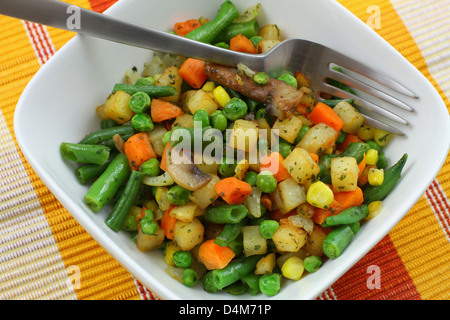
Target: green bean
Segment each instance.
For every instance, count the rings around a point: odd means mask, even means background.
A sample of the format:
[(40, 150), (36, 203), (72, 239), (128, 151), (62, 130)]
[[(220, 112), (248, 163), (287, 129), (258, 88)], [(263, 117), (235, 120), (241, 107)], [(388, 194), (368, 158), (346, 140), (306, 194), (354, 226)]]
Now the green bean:
[(369, 210), (367, 204), (361, 204), (363, 205), (350, 207), (346, 209), (335, 215), (330, 216), (326, 218), (324, 222), (322, 223), (322, 227), (330, 227), (339, 225), (350, 224), (357, 222), (363, 219), (369, 215)]
[(246, 275), (255, 270), (257, 262), (260, 260), (261, 256), (257, 255), (252, 255), (254, 256), (244, 257), (231, 261), (225, 268), (213, 270), (213, 278), (214, 286), (220, 290), (235, 282), (239, 280)]
[(233, 20), (239, 17), (239, 13), (235, 6), (228, 0), (226, 0), (220, 7), (216, 16), (213, 20), (210, 21), (196, 29), (190, 32), (186, 36), (186, 38), (206, 43), (210, 43), (227, 27), (231, 24)]
[(352, 99), (325, 99), (321, 101), (321, 102), (333, 108), (340, 102), (343, 101), (345, 101), (351, 104), (353, 104), (354, 100)]
[(199, 280), (199, 276), (195, 270), (191, 268), (187, 268), (183, 270), (182, 279), (183, 284), (188, 287), (192, 287), (196, 284), (197, 284)]
[(245, 219), (243, 219), (237, 223), (225, 224), (220, 234), (215, 238), (214, 243), (222, 247), (228, 246), (231, 242), (237, 238), (241, 232), (243, 227), (247, 224), (247, 219), (243, 218)]
[(233, 97), (235, 98), (230, 99), (224, 106), (222, 110), (223, 113), (228, 120), (233, 121), (240, 119), (246, 116), (247, 114), (247, 105), (244, 100), (237, 98)]
[(210, 293), (214, 293), (220, 290), (215, 286), (214, 279), (213, 271), (211, 270), (206, 273), (203, 278), (203, 286), (204, 290)]
[(125, 218), (121, 225), (121, 229), (126, 230), (124, 231), (132, 232), (137, 230), (137, 224), (136, 217), (133, 215), (129, 213), (128, 213)]
[(110, 154), (110, 148), (105, 146), (98, 145), (82, 144), (69, 143), (63, 142), (60, 146), (60, 151), (61, 155), (64, 159), (73, 161), (78, 163), (93, 164), (101, 165), (107, 162)]
[(243, 251), (243, 235), (241, 232), (234, 240), (229, 243), (227, 247), (231, 249), (235, 254), (237, 256), (241, 255), (241, 254)]
[(382, 184), (378, 186), (374, 186), (367, 184), (366, 185), (363, 190), (364, 199), (364, 203), (369, 203), (373, 201), (379, 201), (384, 199), (391, 191), (395, 186), (400, 178), (403, 169), (409, 155), (404, 154), (398, 162), (389, 168), (384, 170), (384, 180)]
[(346, 138), (347, 134), (341, 130), (339, 135), (336, 141), (336, 144), (340, 144), (344, 142)]
[(105, 205), (110, 202), (121, 185), (130, 176), (130, 170), (127, 157), (123, 154), (119, 152), (111, 161), (107, 168), (93, 184), (92, 184), (84, 198), (85, 202), (92, 211), (97, 212)]
[(256, 183), (257, 173), (253, 171), (248, 171), (245, 176), (244, 179), (245, 182), (249, 183), (252, 187), (256, 186)]
[(106, 169), (111, 161), (111, 155), (104, 164), (100, 165), (92, 164), (86, 164), (79, 167), (75, 169), (75, 175), (78, 180), (81, 184), (86, 184), (92, 181), (100, 176)]
[(261, 292), (265, 295), (269, 296), (273, 296), (277, 294), (280, 290), (281, 288), (281, 281), (282, 277), (280, 274), (276, 273), (272, 273), (270, 274), (266, 274), (261, 276), (259, 280), (259, 285)]
[(353, 157), (356, 159), (357, 163), (360, 163), (364, 157), (364, 155), (371, 147), (367, 143), (361, 142), (351, 142), (343, 152), (339, 154), (339, 157), (343, 157), (347, 156), (349, 157)]
[(211, 123), (212, 127), (222, 132), (225, 131), (228, 125), (228, 121), (227, 119), (221, 110), (216, 110), (211, 116)]
[(249, 39), (257, 35), (259, 29), (259, 25), (257, 19), (253, 19), (246, 22), (240, 23), (232, 23), (223, 30), (211, 43), (217, 43), (222, 42), (229, 43), (232, 38), (240, 34), (248, 38)]
[(189, 251), (177, 250), (173, 255), (173, 259), (176, 267), (181, 268), (190, 268), (193, 262), (193, 257), (191, 252)]
[(160, 164), (159, 160), (155, 158), (151, 158), (140, 165), (139, 170), (142, 174), (147, 175), (152, 177), (157, 176), (160, 172)]
[(119, 124), (112, 119), (102, 119), (101, 122), (101, 129), (105, 129), (119, 126)]
[(135, 93), (142, 92), (146, 93), (150, 98), (154, 98), (170, 96), (176, 95), (177, 91), (174, 87), (170, 86), (159, 86), (155, 85), (153, 86), (143, 85), (123, 84), (119, 83), (114, 86), (112, 94), (118, 91), (123, 91), (133, 96)]
[(276, 220), (272, 220), (268, 219), (263, 221), (259, 224), (259, 232), (261, 236), (262, 237), (266, 239), (272, 239), (273, 236), (278, 229), (280, 225), (279, 224)]
[(247, 290), (249, 294), (254, 296), (260, 292), (259, 283), (259, 282), (261, 275), (257, 275), (253, 273), (250, 273), (243, 277), (242, 277), (241, 281), (246, 284), (248, 288)]
[(245, 100), (246, 103), (248, 108), (248, 113), (254, 113), (258, 108), (259, 110), (260, 103), (257, 101), (247, 97)]
[(332, 159), (337, 157), (337, 155), (333, 154), (328, 154), (321, 157), (320, 156), (319, 162), (319, 166), (320, 170), (318, 176), (322, 182), (329, 184), (331, 184), (331, 172), (330, 174), (331, 166), (331, 161)]
[(234, 295), (241, 295), (247, 292), (247, 285), (241, 282), (236, 282), (228, 286), (224, 289), (227, 293)]
[(255, 45), (253, 46), (257, 47), (260, 41), (264, 39), (263, 38), (259, 36), (254, 36), (250, 38), (250, 41)]
[(145, 132), (152, 131), (154, 128), (154, 124), (149, 114), (143, 113), (137, 113), (139, 114), (135, 114), (132, 118), (132, 126), (134, 130), (141, 132)]
[(139, 171), (133, 170), (132, 171), (125, 188), (118, 201), (115, 205), (112, 211), (108, 217), (105, 222), (108, 227), (115, 231), (119, 231), (121, 225), (126, 215), (129, 211), (131, 207), (134, 203), (136, 198), (139, 194), (141, 189), (141, 183), (143, 175)]
[(131, 125), (123, 125), (121, 126), (108, 128), (96, 131), (91, 133), (81, 140), (79, 143), (84, 144), (99, 144), (103, 142), (107, 141), (113, 138), (114, 135), (118, 134), (122, 136), (134, 133), (133, 129)]
[(147, 93), (143, 92), (140, 91), (133, 94), (130, 99), (129, 98), (128, 104), (131, 110), (136, 113), (142, 113), (147, 110), (150, 106), (151, 102), (151, 98), (150, 97)]
[(230, 48), (229, 44), (224, 42), (220, 42), (215, 44), (214, 45), (221, 48), (228, 49)]
[(379, 153), (381, 150), (381, 146), (373, 140), (368, 140), (364, 142), (370, 145), (369, 146), (373, 149), (377, 150)]
[(169, 190), (167, 194), (167, 197), (170, 203), (174, 205), (182, 205), (186, 204), (189, 200), (189, 196), (192, 192), (178, 185), (176, 185), (169, 189)]
[(240, 222), (241, 220), (245, 218), (248, 212), (247, 208), (243, 205), (239, 204), (240, 205), (223, 205), (214, 207), (210, 207), (206, 209), (204, 216), (205, 220), (210, 223), (227, 224), (231, 224)]
[(318, 256), (313, 255), (306, 257), (303, 261), (303, 263), (305, 270), (311, 273), (313, 273), (317, 271), (320, 267), (322, 264), (322, 259)]
[(352, 231), (355, 236), (358, 232), (360, 228), (360, 222), (358, 221), (350, 224), (348, 224), (348, 225)]
[(383, 169), (387, 167), (387, 162), (385, 157), (385, 153), (384, 152), (380, 152), (378, 155), (378, 160), (376, 164), (377, 168), (379, 169)]
[(352, 240), (354, 236), (352, 229), (347, 225), (343, 225), (338, 228), (330, 232), (326, 237), (323, 242), (322, 247), (324, 254), (331, 259), (335, 259), (341, 255), (341, 254)]

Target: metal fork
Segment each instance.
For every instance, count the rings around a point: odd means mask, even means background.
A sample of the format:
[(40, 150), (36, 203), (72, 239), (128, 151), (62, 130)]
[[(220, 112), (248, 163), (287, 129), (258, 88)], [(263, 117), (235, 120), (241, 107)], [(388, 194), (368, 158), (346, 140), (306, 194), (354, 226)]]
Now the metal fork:
[[(316, 100), (321, 101), (320, 92), (341, 98), (353, 99), (354, 103), (365, 117), (367, 125), (400, 135), (405, 135), (400, 126), (408, 126), (408, 121), (393, 111), (399, 108), (411, 112), (415, 110), (401, 99), (419, 99), (416, 94), (395, 80), (359, 62), (320, 44), (300, 39), (290, 39), (283, 41), (269, 51), (258, 55), (236, 52), (139, 25), (134, 24), (55, 0), (0, 0), (0, 13), (9, 16), (91, 36), (148, 49), (191, 57), (230, 66), (234, 66), (241, 63), (253, 70), (266, 72), (279, 68), (302, 71), (311, 83), (311, 86), (316, 93)], [(332, 85), (324, 79), (333, 79), (354, 89), (356, 93), (351, 93)], [(80, 20), (79, 27), (70, 23), (69, 18), (77, 13)], [(343, 72), (334, 70), (333, 65), (341, 67)]]

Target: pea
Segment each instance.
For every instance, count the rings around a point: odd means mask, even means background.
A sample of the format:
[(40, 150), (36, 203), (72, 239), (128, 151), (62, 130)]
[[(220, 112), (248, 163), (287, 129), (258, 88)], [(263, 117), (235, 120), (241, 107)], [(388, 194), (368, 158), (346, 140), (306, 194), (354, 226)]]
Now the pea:
[(284, 159), (292, 152), (292, 145), (285, 143), (281, 142), (273, 148), (272, 151), (280, 153)]
[(226, 130), (228, 125), (228, 121), (222, 111), (218, 110), (211, 115), (211, 123), (212, 127), (220, 131), (222, 131)]
[(255, 119), (257, 120), (261, 118), (265, 118), (268, 123), (268, 124), (272, 126), (274, 122), (274, 118), (268, 114), (265, 108), (262, 108), (258, 110), (255, 115)]
[(141, 219), (140, 223), (141, 231), (145, 234), (152, 235), (150, 234), (155, 234), (158, 230), (159, 229), (158, 225), (154, 220), (154, 216), (152, 211), (150, 210), (145, 210), (145, 214), (143, 218)]
[(169, 189), (169, 190), (167, 194), (167, 197), (170, 203), (174, 205), (182, 205), (186, 204), (189, 200), (190, 191), (178, 185), (176, 185)]
[(135, 92), (131, 97), (128, 102), (130, 108), (133, 112), (137, 113), (141, 113), (145, 111), (150, 105), (151, 104), (151, 100), (150, 96), (146, 93), (142, 92)]
[(273, 174), (269, 171), (264, 171), (260, 173), (259, 173), (256, 178), (256, 184), (259, 189), (263, 192), (266, 193), (270, 193), (274, 192), (277, 187), (277, 181)]
[(192, 265), (193, 259), (192, 255), (190, 251), (186, 251), (180, 250), (178, 251), (176, 251), (173, 255), (173, 259), (176, 267), (186, 269), (184, 268), (188, 268)]
[(143, 174), (151, 176), (156, 176), (159, 174), (160, 170), (160, 163), (156, 158), (152, 158), (142, 163), (139, 169)]
[(182, 275), (182, 281), (185, 286), (190, 287), (191, 287), (198, 283), (199, 279), (199, 276), (195, 270), (191, 268), (185, 268)]
[(225, 105), (222, 110), (225, 116), (228, 120), (234, 121), (242, 118), (246, 116), (247, 112), (247, 104), (242, 99), (234, 97), (235, 98), (230, 99)]
[(263, 85), (267, 84), (270, 78), (266, 73), (262, 72), (257, 72), (253, 77), (254, 82), (259, 85), (263, 86)]
[(297, 144), (302, 140), (305, 134), (309, 131), (310, 127), (306, 125), (303, 125), (300, 130), (298, 134), (297, 138), (296, 138), (294, 143)]
[(162, 144), (165, 146), (169, 141), (170, 143), (172, 132), (172, 130), (169, 131), (168, 131), (163, 135), (162, 140)]
[(223, 160), (219, 168), (219, 174), (224, 177), (229, 177), (234, 176), (235, 172), (234, 171), (237, 165), (236, 163), (230, 163), (232, 164), (226, 163), (226, 159), (223, 159)]
[(277, 78), (278, 80), (283, 81), (290, 85), (294, 86), (296, 89), (298, 86), (298, 84), (296, 79), (293, 75), (289, 74), (283, 74)]
[(279, 223), (275, 220), (263, 220), (259, 226), (259, 230), (261, 237), (265, 238), (266, 239), (272, 239), (273, 236), (278, 229), (279, 227)]
[(134, 115), (132, 119), (132, 127), (137, 131), (144, 132), (148, 131), (152, 131), (154, 129), (154, 125), (151, 118), (149, 114), (143, 113), (139, 113), (135, 115)]
[(207, 111), (204, 109), (197, 109), (193, 115), (194, 126), (200, 124), (202, 128), (203, 127), (206, 127), (210, 125), (209, 115)]
[(270, 274), (266, 274), (261, 276), (259, 280), (260, 289), (263, 294), (269, 296), (273, 296), (277, 294), (280, 291), (281, 287), (281, 275), (277, 273), (272, 273)]
[(136, 231), (137, 229), (137, 224), (136, 217), (128, 213), (121, 225), (121, 228), (126, 231)]
[(304, 259), (303, 263), (305, 270), (311, 273), (313, 273), (319, 269), (322, 264), (322, 261), (320, 257), (312, 255), (313, 256), (309, 256)]
[(245, 176), (244, 179), (245, 182), (249, 183), (252, 187), (256, 186), (256, 181), (257, 173), (253, 171), (248, 171)]

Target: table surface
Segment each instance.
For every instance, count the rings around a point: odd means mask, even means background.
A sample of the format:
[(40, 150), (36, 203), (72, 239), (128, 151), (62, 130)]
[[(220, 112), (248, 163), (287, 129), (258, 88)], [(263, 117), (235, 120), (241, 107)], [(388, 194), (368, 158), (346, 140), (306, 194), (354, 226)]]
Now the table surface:
[[(100, 246), (76, 221), (55, 198), (29, 165), (18, 147), (13, 128), (13, 118), (16, 104), (27, 83), (45, 62), (72, 37), (73, 33), (18, 20), (0, 15), (0, 84), (1, 88), (0, 111), (0, 299), (117, 299), (158, 300), (157, 296), (141, 284)], [(326, 300), (379, 299), (411, 300), (416, 299), (450, 299), (450, 165), (448, 156), (442, 169), (417, 203), (386, 237), (345, 274), (317, 298)], [(425, 75), (438, 91), (449, 109), (450, 105), (450, 0), (340, 0), (340, 2), (364, 22), (372, 23), (369, 6), (376, 5), (380, 10), (382, 22), (373, 28)], [(113, 4), (116, 0), (69, 0), (70, 3), (101, 12)], [(380, 286), (370, 286), (370, 267), (376, 265), (381, 269)], [(71, 281), (74, 273), (81, 275), (79, 283)]]

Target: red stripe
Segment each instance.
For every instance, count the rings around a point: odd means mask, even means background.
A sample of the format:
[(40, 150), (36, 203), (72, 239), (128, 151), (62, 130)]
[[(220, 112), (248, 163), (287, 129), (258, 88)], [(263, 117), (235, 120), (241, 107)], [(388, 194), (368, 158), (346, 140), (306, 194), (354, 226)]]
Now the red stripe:
[(49, 55), (51, 56), (55, 53), (53, 49), (53, 46), (50, 40), (47, 36), (47, 32), (43, 25), (39, 25), (41, 24), (37, 25), (41, 31), (42, 34), (44, 38), (45, 44), (46, 44), (49, 51)]
[(37, 54), (41, 64), (44, 64), (45, 62), (45, 61), (39, 49), (38, 44), (32, 31), (32, 27), (30, 22), (26, 21), (24, 21), (27, 31), (33, 44), (35, 50)]
[[(450, 217), (446, 216), (445, 207), (448, 211), (450, 210), (447, 203), (446, 204), (444, 196), (440, 190), (438, 183), (437, 183), (435, 179), (425, 193), (429, 202), (430, 202), (432, 209), (440, 223), (440, 225), (445, 233), (446, 233), (447, 237), (450, 237), (450, 231), (448, 226), (449, 222), (449, 218)], [(440, 197), (435, 192), (439, 193)], [(441, 201), (442, 198), (445, 201)]]
[(103, 12), (107, 9), (113, 4), (117, 2), (117, 0), (89, 0), (92, 10), (93, 10), (97, 12)]
[(36, 34), (38, 41), (38, 50), (42, 51), (45, 55), (45, 60), (44, 62), (48, 61), (48, 60), (50, 57), (43, 43), (43, 40), (41, 36), (38, 31), (39, 26), (35, 23), (32, 23), (31, 26), (34, 31)]
[[(356, 264), (330, 287), (338, 300), (358, 300), (381, 299), (397, 299), (400, 297), (409, 297), (412, 299), (420, 299), (420, 295), (417, 290), (389, 236), (389, 235), (384, 238)], [(380, 288), (369, 289), (367, 283), (372, 274), (366, 272), (370, 266), (376, 266), (380, 268)]]

